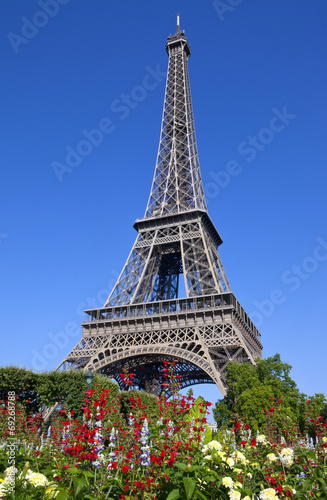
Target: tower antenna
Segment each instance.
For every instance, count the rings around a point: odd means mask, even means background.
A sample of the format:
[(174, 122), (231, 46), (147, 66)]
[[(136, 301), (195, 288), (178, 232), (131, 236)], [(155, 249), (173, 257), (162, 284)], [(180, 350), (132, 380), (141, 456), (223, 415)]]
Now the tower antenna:
[(180, 33), (180, 13), (178, 13), (176, 14), (177, 20), (176, 33)]

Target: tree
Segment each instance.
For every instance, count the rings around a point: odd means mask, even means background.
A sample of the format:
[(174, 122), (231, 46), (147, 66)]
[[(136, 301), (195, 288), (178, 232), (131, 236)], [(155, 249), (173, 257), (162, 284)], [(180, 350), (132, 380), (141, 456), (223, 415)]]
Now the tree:
[[(13, 366), (7, 367), (0, 367), (0, 399), (7, 402), (8, 396), (8, 392), (12, 391), (15, 393), (17, 403), (25, 406), (27, 414), (34, 414), (41, 410), (52, 406), (57, 402), (66, 406), (77, 413), (81, 413), (81, 409), (84, 403), (85, 395), (87, 388), (85, 374), (84, 370), (59, 371), (35, 373), (30, 370)], [(97, 385), (103, 389), (110, 389), (113, 396), (119, 393), (119, 387), (109, 379), (101, 374), (96, 373), (94, 377), (93, 385)]]
[(303, 434), (307, 434), (311, 437), (315, 437), (315, 422), (319, 416), (323, 418), (325, 408), (327, 403), (325, 395), (321, 393), (316, 393), (315, 395), (308, 398), (306, 395), (302, 394), (299, 409), (299, 426), (300, 430)]
[(282, 425), (282, 420), (291, 419), (293, 422), (298, 420), (299, 406), (301, 396), (296, 384), (291, 378), (289, 374), (292, 367), (288, 364), (281, 361), (279, 353), (270, 358), (256, 360), (256, 366), (249, 363), (238, 364), (234, 362), (230, 364), (228, 368), (227, 381), (229, 389), (227, 395), (216, 403), (213, 414), (218, 426), (223, 426), (230, 427), (232, 424), (232, 418), (233, 414), (239, 415), (255, 430), (261, 428), (265, 422), (267, 412), (271, 414), (274, 410), (270, 411), (273, 402), (283, 402), (278, 409), (278, 420), (277, 425)]

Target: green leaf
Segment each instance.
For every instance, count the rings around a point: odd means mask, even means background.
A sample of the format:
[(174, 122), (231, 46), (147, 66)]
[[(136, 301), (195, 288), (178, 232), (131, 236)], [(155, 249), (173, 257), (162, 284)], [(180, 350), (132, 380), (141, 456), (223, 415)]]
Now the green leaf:
[(78, 474), (82, 471), (81, 470), (75, 467), (69, 467), (66, 471), (66, 473), (73, 474)]
[(68, 493), (65, 491), (61, 490), (56, 496), (56, 500), (67, 500), (68, 498)]
[(195, 493), (196, 497), (203, 500), (207, 500), (207, 497), (202, 493), (198, 490), (195, 490)]
[(73, 480), (74, 488), (74, 492), (75, 498), (84, 487), (86, 483), (86, 482), (85, 478), (80, 478), (74, 477)]
[(187, 500), (190, 500), (193, 494), (196, 484), (195, 480), (191, 478), (185, 477), (184, 476), (183, 481)]
[(318, 459), (317, 458), (315, 452), (313, 450), (309, 450), (307, 453), (307, 456), (314, 460)]
[(183, 463), (178, 463), (180, 462), (176, 463), (175, 462), (174, 466), (184, 471), (187, 469), (187, 465)]
[(166, 500), (175, 500), (179, 498), (180, 498), (179, 489), (174, 489), (176, 490), (172, 490), (167, 497)]
[(205, 445), (209, 443), (212, 439), (212, 431), (210, 427), (206, 424), (205, 437), (203, 443)]
[(83, 470), (83, 475), (89, 477), (94, 477), (94, 474), (90, 471), (86, 471), (88, 470), (84, 471)]

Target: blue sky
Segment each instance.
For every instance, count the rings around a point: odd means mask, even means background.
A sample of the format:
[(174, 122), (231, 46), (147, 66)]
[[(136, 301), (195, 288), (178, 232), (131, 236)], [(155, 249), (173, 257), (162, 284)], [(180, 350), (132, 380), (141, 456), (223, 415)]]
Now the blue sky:
[[(327, 3), (323, 0), (266, 1), (250, 0), (135, 2), (59, 0), (55, 2), (8, 0), (0, 3), (1, 99), (1, 153), (0, 218), (1, 363), (50, 370), (56, 367), (81, 337), (82, 308), (102, 307), (135, 241), (134, 219), (143, 217), (150, 189), (158, 146), (167, 65), (166, 38), (175, 31), (175, 15), (178, 11), (192, 50), (189, 66), (199, 157), (209, 213), (224, 241), (219, 251), (233, 292), (261, 330), (264, 357), (280, 352), (282, 359), (293, 366), (292, 376), (304, 393), (326, 392), (326, 280), (327, 276), (326, 157)], [(213, 385), (193, 388), (214, 403), (221, 395)], [(103, 132), (93, 132), (91, 149), (85, 142), (95, 128)], [(126, 95), (133, 96), (122, 109)]]

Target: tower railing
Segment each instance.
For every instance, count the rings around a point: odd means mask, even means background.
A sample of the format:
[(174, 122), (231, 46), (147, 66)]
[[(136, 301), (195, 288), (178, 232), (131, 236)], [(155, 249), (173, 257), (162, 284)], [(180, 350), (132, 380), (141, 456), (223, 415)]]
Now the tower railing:
[(84, 312), (84, 319), (82, 326), (95, 322), (105, 322), (109, 320), (133, 318), (154, 315), (184, 314), (188, 312), (202, 311), (205, 309), (234, 309), (247, 326), (257, 338), (260, 338), (261, 334), (236, 298), (233, 293), (228, 293), (205, 295), (188, 298), (182, 298), (165, 300), (152, 302), (109, 307), (86, 310)]

